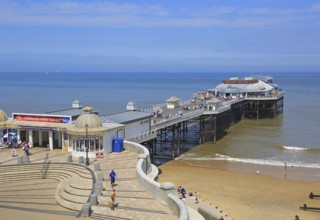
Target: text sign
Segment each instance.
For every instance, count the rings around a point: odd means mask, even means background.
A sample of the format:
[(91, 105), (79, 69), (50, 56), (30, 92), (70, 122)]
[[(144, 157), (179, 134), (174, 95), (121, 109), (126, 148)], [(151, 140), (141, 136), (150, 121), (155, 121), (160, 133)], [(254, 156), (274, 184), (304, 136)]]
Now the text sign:
[(13, 113), (13, 118), (14, 120), (23, 121), (41, 122), (59, 123), (67, 124), (71, 122), (70, 117), (66, 116), (52, 116), (42, 115), (24, 114), (19, 114)]

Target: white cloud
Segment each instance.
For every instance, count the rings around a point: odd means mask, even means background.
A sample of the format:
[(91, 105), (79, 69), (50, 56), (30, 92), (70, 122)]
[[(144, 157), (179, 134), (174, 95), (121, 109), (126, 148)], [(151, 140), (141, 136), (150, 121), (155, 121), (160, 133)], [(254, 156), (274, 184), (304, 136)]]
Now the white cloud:
[(0, 24), (37, 25), (77, 26), (121, 27), (221, 27), (261, 27), (293, 22), (299, 20), (314, 19), (319, 19), (320, 4), (316, 4), (304, 9), (288, 9), (266, 8), (237, 8), (228, 6), (207, 8), (183, 8), (183, 10), (178, 10), (174, 8), (168, 8), (158, 5), (145, 4), (143, 5), (123, 3), (106, 2), (102, 1), (98, 2), (94, 1), (79, 2), (75, 1), (57, 1), (50, 3), (37, 3), (30, 1), (24, 4), (7, 2), (2, 4), (0, 10)]

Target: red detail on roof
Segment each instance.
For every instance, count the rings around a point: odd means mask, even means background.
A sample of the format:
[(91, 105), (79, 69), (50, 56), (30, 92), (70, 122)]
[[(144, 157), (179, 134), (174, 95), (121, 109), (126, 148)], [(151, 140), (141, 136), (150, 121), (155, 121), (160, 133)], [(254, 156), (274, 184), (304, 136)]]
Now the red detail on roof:
[(223, 80), (222, 82), (225, 84), (253, 84), (258, 83), (259, 80), (255, 79), (251, 80)]

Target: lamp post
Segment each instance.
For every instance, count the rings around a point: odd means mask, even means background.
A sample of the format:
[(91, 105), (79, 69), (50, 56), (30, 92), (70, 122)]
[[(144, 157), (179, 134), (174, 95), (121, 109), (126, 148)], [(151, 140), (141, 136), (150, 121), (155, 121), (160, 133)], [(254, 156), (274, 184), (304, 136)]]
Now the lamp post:
[(86, 166), (89, 166), (89, 162), (88, 153), (89, 149), (88, 142), (88, 128), (89, 128), (88, 124), (85, 125), (86, 135), (85, 141), (86, 155)]

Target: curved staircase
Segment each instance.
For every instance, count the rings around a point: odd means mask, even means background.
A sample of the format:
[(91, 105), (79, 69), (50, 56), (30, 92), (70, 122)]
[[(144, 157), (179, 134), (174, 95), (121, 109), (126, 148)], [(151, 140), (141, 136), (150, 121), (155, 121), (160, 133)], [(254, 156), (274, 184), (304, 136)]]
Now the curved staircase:
[(47, 163), (32, 163), (20, 165), (4, 165), (0, 166), (0, 184), (4, 183), (17, 182), (22, 182), (27, 180), (44, 179), (52, 179), (60, 181), (56, 190), (55, 197), (56, 202), (60, 205), (68, 209), (77, 211), (81, 211), (83, 205), (87, 202), (92, 191), (95, 180), (94, 173), (87, 168), (81, 165), (69, 163), (59, 163), (49, 162)]

